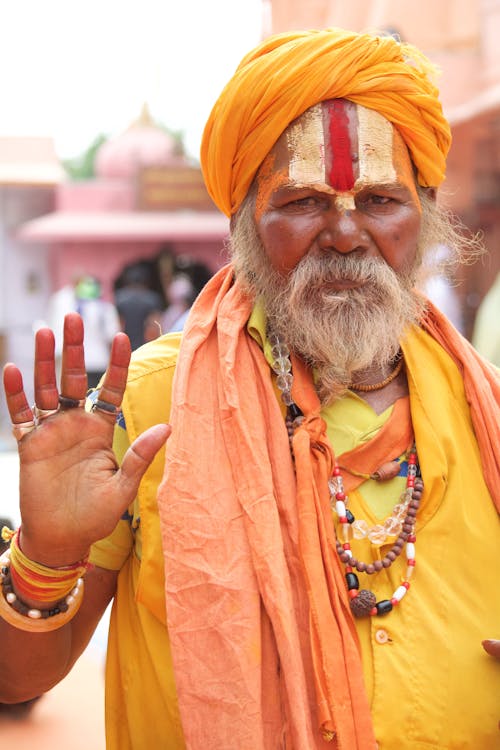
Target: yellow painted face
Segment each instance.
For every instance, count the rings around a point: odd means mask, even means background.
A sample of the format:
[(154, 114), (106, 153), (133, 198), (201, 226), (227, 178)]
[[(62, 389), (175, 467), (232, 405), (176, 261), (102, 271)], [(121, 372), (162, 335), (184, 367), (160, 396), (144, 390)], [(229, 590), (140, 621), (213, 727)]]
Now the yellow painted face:
[(419, 203), (412, 163), (406, 146), (400, 134), (388, 120), (377, 112), (343, 99), (335, 99), (322, 102), (312, 107), (288, 126), (261, 166), (257, 178), (256, 218), (258, 218), (273, 192), (284, 185), (299, 188), (309, 188), (336, 196), (336, 205), (339, 210), (354, 210), (356, 194), (367, 187), (385, 186), (399, 184), (409, 188), (418, 205)]

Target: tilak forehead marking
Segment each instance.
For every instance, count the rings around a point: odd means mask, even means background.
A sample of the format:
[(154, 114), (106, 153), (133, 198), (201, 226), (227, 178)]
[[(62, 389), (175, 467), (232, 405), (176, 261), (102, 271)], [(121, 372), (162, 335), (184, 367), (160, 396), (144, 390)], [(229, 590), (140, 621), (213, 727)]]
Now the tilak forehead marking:
[(324, 131), (324, 137), (328, 145), (326, 149), (327, 177), (328, 184), (337, 192), (342, 193), (352, 191), (355, 181), (355, 161), (357, 161), (357, 144), (352, 142), (350, 123), (350, 114), (354, 109), (344, 100), (332, 100), (323, 103)]
[(351, 192), (367, 184), (388, 183), (395, 181), (397, 175), (394, 165), (394, 130), (392, 124), (378, 112), (341, 100), (332, 100), (310, 108), (290, 126), (286, 134), (289, 157), (289, 178), (292, 184), (328, 186), (338, 193)]
[(305, 185), (318, 183), (322, 184), (326, 183), (325, 170), (325, 147), (324, 142), (322, 105), (318, 104), (309, 109), (290, 126), (286, 134), (289, 157), (289, 177), (292, 182)]
[(368, 184), (389, 184), (396, 181), (397, 177), (396, 170), (394, 166), (394, 129), (391, 123), (376, 111), (361, 106), (357, 106), (359, 171), (359, 176), (356, 182), (356, 187)]

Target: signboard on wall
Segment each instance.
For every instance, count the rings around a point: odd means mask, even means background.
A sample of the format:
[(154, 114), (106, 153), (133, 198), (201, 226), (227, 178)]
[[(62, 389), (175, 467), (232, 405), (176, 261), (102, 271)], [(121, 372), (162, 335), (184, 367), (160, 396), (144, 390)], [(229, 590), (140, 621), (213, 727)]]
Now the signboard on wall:
[(170, 211), (186, 209), (198, 211), (210, 211), (217, 210), (206, 189), (200, 168), (185, 166), (174, 166), (172, 167), (146, 167), (141, 170), (138, 176), (137, 193), (137, 209), (145, 211)]

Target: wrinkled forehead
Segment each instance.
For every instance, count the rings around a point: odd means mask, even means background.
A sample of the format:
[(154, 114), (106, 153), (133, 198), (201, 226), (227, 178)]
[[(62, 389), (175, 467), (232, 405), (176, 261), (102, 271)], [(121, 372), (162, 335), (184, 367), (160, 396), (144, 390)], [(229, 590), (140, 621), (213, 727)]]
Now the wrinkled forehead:
[(407, 148), (402, 138), (391, 122), (377, 112), (344, 99), (332, 99), (320, 103), (312, 107), (291, 123), (276, 143), (261, 168), (261, 172), (278, 174), (294, 186), (316, 186), (334, 193), (353, 192), (366, 185), (389, 184), (398, 182), (413, 183), (413, 169)]

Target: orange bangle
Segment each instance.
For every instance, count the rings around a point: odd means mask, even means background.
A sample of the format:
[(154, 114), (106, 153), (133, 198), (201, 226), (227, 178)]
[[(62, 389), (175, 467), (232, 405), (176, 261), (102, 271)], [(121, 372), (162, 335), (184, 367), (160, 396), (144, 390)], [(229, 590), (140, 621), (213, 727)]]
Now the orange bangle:
[(82, 579), (78, 579), (75, 586), (65, 598), (49, 610), (41, 610), (27, 605), (19, 599), (11, 584), (10, 573), (10, 559), (9, 550), (0, 557), (0, 617), (16, 628), (30, 632), (48, 632), (60, 628), (72, 619), (80, 608), (83, 598), (84, 584)]
[(79, 578), (83, 576), (89, 566), (87, 558), (70, 565), (57, 568), (48, 567), (33, 561), (24, 555), (19, 543), (20, 529), (11, 537), (10, 548), (10, 559), (11, 577), (17, 593), (21, 598), (45, 603), (62, 600), (74, 587)]

